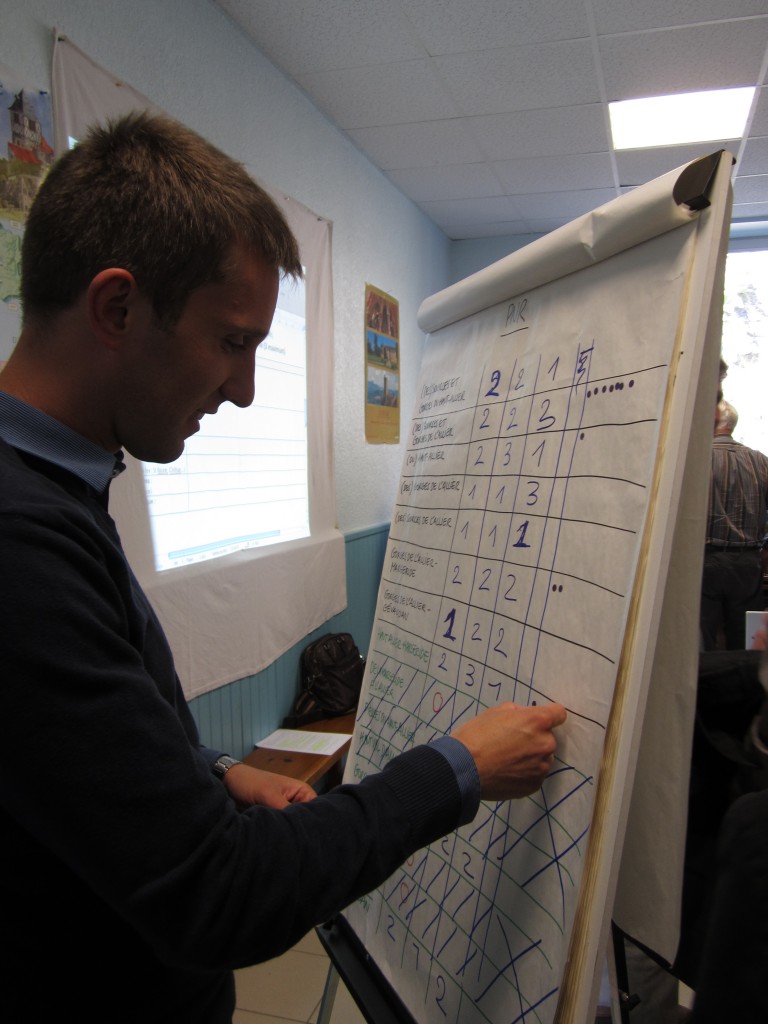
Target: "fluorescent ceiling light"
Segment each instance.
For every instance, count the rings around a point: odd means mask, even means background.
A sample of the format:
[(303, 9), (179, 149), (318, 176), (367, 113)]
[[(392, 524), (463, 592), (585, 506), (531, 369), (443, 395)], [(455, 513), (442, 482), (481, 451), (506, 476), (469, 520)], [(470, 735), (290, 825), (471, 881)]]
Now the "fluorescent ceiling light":
[(628, 100), (609, 103), (609, 108), (614, 149), (619, 150), (643, 148), (739, 138), (743, 133), (755, 91), (754, 87), (747, 87)]

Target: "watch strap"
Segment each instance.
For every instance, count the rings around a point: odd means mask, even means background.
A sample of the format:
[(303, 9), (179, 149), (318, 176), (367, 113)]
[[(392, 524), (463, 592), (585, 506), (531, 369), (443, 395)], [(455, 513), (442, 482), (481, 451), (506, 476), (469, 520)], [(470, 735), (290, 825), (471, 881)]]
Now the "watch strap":
[(219, 756), (212, 766), (212, 773), (218, 778), (223, 779), (229, 769), (234, 765), (242, 763), (228, 755), (222, 754), (224, 755)]

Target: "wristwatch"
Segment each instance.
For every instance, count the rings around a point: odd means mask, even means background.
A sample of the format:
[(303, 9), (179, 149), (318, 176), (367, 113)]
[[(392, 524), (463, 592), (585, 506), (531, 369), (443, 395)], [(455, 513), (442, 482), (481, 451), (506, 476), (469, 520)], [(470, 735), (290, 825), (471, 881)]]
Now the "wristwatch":
[(234, 765), (242, 763), (228, 755), (221, 755), (212, 766), (211, 770), (214, 775), (221, 779), (223, 779), (229, 769)]

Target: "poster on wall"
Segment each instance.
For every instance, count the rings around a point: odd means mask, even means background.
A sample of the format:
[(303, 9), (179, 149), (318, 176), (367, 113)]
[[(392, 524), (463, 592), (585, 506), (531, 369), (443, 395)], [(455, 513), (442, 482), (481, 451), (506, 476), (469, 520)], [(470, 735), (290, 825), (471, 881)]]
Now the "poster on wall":
[(21, 262), (21, 245), (26, 218), (37, 190), (53, 160), (53, 134), (50, 93), (22, 84), (20, 76), (0, 64), (0, 369), (5, 364), (19, 336), (21, 324), (20, 280)]
[(366, 442), (378, 444), (397, 444), (400, 438), (400, 370), (399, 347), (399, 304), (396, 299), (371, 285), (366, 283), (365, 300), (365, 360), (366, 382), (365, 427)]

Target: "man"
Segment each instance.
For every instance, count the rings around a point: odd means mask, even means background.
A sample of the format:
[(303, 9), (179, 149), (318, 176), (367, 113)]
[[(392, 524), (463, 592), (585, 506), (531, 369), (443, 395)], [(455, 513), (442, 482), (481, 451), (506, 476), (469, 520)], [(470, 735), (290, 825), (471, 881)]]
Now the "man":
[(735, 441), (732, 436), (738, 419), (736, 411), (728, 402), (720, 400), (717, 406), (712, 454), (709, 511), (702, 583), (701, 626), (703, 650), (714, 650), (718, 645), (718, 633), (723, 630), (726, 649), (742, 649), (746, 647), (745, 612), (764, 608), (760, 548), (765, 535), (768, 504), (768, 457)]
[(253, 400), (255, 351), (270, 329), (280, 273), (300, 274), (298, 249), (277, 208), (241, 167), (187, 129), (166, 120), (137, 114), (96, 132), (52, 168), (29, 214), (22, 257), (23, 331), (0, 380), (0, 594), (3, 609), (0, 770), (2, 950), (1, 1018), (10, 1022), (48, 1020), (222, 1024), (231, 1020), (235, 995), (231, 969), (279, 954), (310, 928), (384, 880), (410, 853), (475, 816), (479, 798), (516, 798), (537, 790), (551, 766), (555, 747), (552, 728), (566, 718), (562, 706), (494, 708), (429, 746), (415, 748), (393, 760), (381, 774), (317, 799), (309, 788), (253, 769), (201, 747), (159, 624), (127, 563), (107, 507), (109, 480), (121, 470), (120, 450), (150, 461), (175, 460), (201, 420), (227, 401), (245, 407)]
[[(732, 751), (730, 764), (720, 758), (720, 766), (726, 765), (726, 784), (716, 777), (700, 781), (713, 783), (701, 797), (702, 810), (713, 789), (725, 811), (718, 833), (712, 840), (711, 863), (704, 903), (707, 912), (697, 935), (698, 971), (693, 983), (696, 995), (690, 1024), (715, 1024), (728, 1019), (744, 1024), (763, 1024), (768, 1018), (768, 991), (762, 981), (768, 949), (768, 771), (768, 701), (764, 692), (768, 677), (768, 615), (753, 639), (752, 650), (740, 653), (725, 681), (735, 692), (734, 704), (749, 682), (756, 706)], [(725, 699), (719, 699), (720, 716), (727, 730), (736, 721)], [(718, 744), (727, 756), (728, 748)]]

